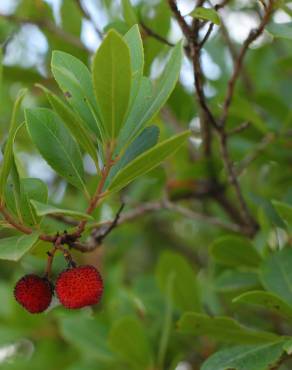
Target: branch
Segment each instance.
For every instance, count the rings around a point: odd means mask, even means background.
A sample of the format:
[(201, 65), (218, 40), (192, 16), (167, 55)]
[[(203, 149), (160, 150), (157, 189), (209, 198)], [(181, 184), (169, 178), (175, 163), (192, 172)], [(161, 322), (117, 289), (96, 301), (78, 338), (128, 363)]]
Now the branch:
[(227, 135), (222, 130), (219, 134), (220, 147), (222, 155), (222, 159), (227, 173), (229, 182), (233, 187), (237, 196), (239, 204), (239, 211), (242, 219), (246, 225), (250, 227), (250, 236), (253, 236), (258, 229), (258, 226), (256, 222), (253, 218), (249, 211), (248, 207), (243, 196), (234, 166), (232, 161), (229, 155), (227, 139)]
[(256, 160), (259, 155), (265, 150), (268, 145), (272, 143), (275, 139), (275, 135), (272, 133), (268, 133), (263, 139), (257, 146), (254, 151), (245, 157), (239, 164), (236, 169), (236, 173), (239, 177), (249, 165), (255, 160)]
[(184, 18), (181, 14), (178, 8), (175, 0), (168, 0), (169, 6), (181, 29), (186, 38), (189, 42), (192, 40), (192, 31), (188, 24), (187, 23)]
[(226, 122), (229, 110), (234, 94), (236, 83), (240, 74), (245, 56), (247, 52), (249, 47), (263, 32), (271, 17), (273, 10), (275, 0), (270, 0), (268, 6), (266, 7), (264, 16), (257, 29), (251, 31), (246, 39), (238, 56), (237, 60), (235, 64), (233, 73), (229, 81), (228, 86), (226, 97), (223, 106), (223, 111), (222, 116), (220, 120), (220, 126), (224, 126)]
[(6, 209), (3, 204), (1, 205), (0, 206), (0, 211), (7, 222), (17, 230), (25, 234), (30, 234), (34, 231), (24, 225), (19, 223), (18, 221), (14, 219)]
[[(221, 24), (220, 29), (221, 33), (226, 45), (228, 48), (234, 65), (237, 63), (238, 55), (236, 48), (233, 43), (230, 37), (227, 29), (223, 20), (221, 18)], [(241, 77), (245, 88), (249, 95), (252, 90), (253, 92), (253, 85), (248, 74), (244, 65), (242, 65), (241, 72)]]
[[(232, 232), (246, 234), (247, 231), (239, 225), (225, 222), (218, 218), (196, 212), (181, 206), (174, 204), (167, 200), (159, 202), (150, 202), (142, 204), (137, 207), (131, 211), (129, 211), (122, 216), (114, 219), (113, 221), (109, 221), (105, 224), (103, 224), (102, 229), (98, 229), (93, 232), (93, 237), (91, 237), (89, 241), (85, 243), (77, 242), (70, 243), (70, 247), (78, 250), (81, 252), (85, 253), (93, 251), (100, 246), (105, 237), (100, 238), (103, 240), (99, 239), (101, 235), (105, 236), (109, 235), (103, 231), (105, 225), (115, 225), (112, 227), (110, 226), (111, 231), (116, 227), (125, 223), (132, 222), (137, 220), (137, 218), (142, 217), (147, 214), (164, 210), (174, 211), (175, 213), (184, 217), (203, 222), (219, 227)], [(98, 236), (96, 241), (96, 232)]]
[(246, 121), (248, 122), (244, 122), (231, 130), (229, 130), (226, 134), (226, 135), (231, 136), (235, 135), (242, 132), (243, 131), (249, 127), (250, 127), (250, 122)]
[(90, 21), (93, 25), (96, 32), (102, 41), (103, 38), (103, 34), (102, 31), (98, 28), (96, 24), (92, 19), (92, 18), (88, 12), (84, 7), (81, 0), (75, 0), (77, 5), (79, 8), (84, 17), (85, 18)]
[(171, 47), (174, 47), (175, 45), (167, 40), (167, 39), (160, 35), (150, 28), (142, 21), (140, 21), (140, 25), (146, 34), (146, 35), (155, 39), (158, 41)]

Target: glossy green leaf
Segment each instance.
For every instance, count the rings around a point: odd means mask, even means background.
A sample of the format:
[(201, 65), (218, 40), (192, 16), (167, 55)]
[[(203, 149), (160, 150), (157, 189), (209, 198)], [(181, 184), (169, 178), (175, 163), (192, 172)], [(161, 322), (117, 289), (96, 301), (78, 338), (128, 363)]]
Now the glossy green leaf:
[(132, 105), (125, 124), (121, 130), (118, 140), (117, 145), (117, 153), (119, 153), (136, 134), (144, 128), (144, 122), (140, 119), (143, 112), (150, 105), (153, 98), (153, 87), (150, 79), (146, 77), (142, 77), (140, 85), (134, 104)]
[(69, 216), (73, 218), (81, 219), (85, 220), (85, 219), (89, 220), (93, 220), (93, 217), (85, 213), (77, 211), (66, 209), (59, 208), (52, 205), (43, 203), (33, 200), (31, 200), (31, 203), (35, 210), (37, 215), (40, 216), (44, 216), (52, 214), (60, 214)]
[(274, 311), (280, 315), (287, 318), (292, 319), (292, 304), (291, 306), (284, 301), (279, 297), (273, 293), (262, 291), (251, 291), (243, 294), (233, 299), (233, 303), (239, 303), (255, 305), (260, 306), (265, 309)]
[(8, 137), (4, 150), (3, 161), (0, 174), (0, 203), (2, 197), (5, 190), (6, 183), (13, 163), (13, 145), (16, 133), (19, 127), (19, 123), (17, 120), (17, 116), (23, 99), (26, 93), (26, 90), (21, 90), (19, 93), (14, 105), (11, 119)]
[(283, 353), (283, 341), (277, 341), (277, 342), (253, 346), (238, 346), (222, 350), (210, 356), (200, 369), (202, 370), (228, 370), (232, 369), (237, 370), (267, 370), (277, 363)]
[(268, 290), (276, 294), (289, 304), (292, 304), (292, 271), (291, 267), (292, 263), (292, 249), (288, 248), (284, 248), (283, 250), (275, 252), (266, 258), (263, 262), (260, 269), (260, 274), (261, 280), (266, 290)]
[[(81, 118), (88, 126), (92, 132), (96, 134), (99, 139), (101, 137), (102, 126), (94, 97), (94, 91), (90, 73), (87, 67), (79, 60), (69, 54), (59, 51), (54, 51), (52, 55), (51, 67), (53, 75), (68, 101)], [(88, 104), (96, 109), (95, 116), (93, 114)]]
[(128, 46), (130, 51), (131, 64), (132, 70), (132, 84), (131, 88), (130, 107), (133, 103), (138, 93), (142, 79), (143, 75), (144, 63), (144, 57), (143, 44), (138, 25), (135, 25), (125, 34), (124, 39)]
[(39, 224), (41, 219), (37, 216), (32, 206), (31, 205), (30, 200), (34, 200), (42, 202), (47, 202), (48, 196), (48, 189), (45, 183), (43, 183), (40, 179), (34, 178), (25, 178), (20, 180), (20, 205), (22, 218), (25, 223), (30, 226), (34, 225)]
[(276, 210), (280, 216), (286, 223), (289, 227), (292, 227), (292, 205), (283, 202), (277, 201), (272, 201), (272, 203)]
[(139, 320), (133, 317), (125, 317), (116, 322), (110, 331), (109, 340), (110, 345), (113, 351), (120, 355), (127, 364), (134, 370), (146, 370), (153, 367), (153, 357), (148, 340), (146, 336), (146, 331), (139, 321)]
[(27, 109), (25, 112), (27, 128), (34, 143), (43, 157), (48, 163), (60, 176), (64, 177), (67, 181), (81, 190), (85, 190), (83, 163), (80, 151), (77, 145), (71, 136), (68, 130), (57, 115), (53, 111), (43, 108), (37, 108), (33, 109)]
[(154, 126), (150, 126), (145, 129), (142, 132), (130, 145), (124, 154), (121, 158), (115, 165), (110, 172), (105, 185), (105, 190), (111, 181), (117, 173), (137, 157), (157, 144), (159, 137), (159, 131), (158, 127)]
[(131, 162), (121, 171), (117, 175), (113, 180), (108, 190), (117, 191), (124, 187), (136, 178), (148, 172), (157, 166), (161, 163), (168, 157), (174, 154), (184, 143), (189, 136), (189, 131), (186, 131), (160, 143), (149, 150), (145, 152), (139, 156)]
[(38, 239), (38, 233), (34, 233), (29, 235), (24, 235), (22, 234), (17, 236), (13, 236), (8, 238), (0, 239), (0, 259), (13, 261), (17, 261), (32, 248)]
[(160, 257), (156, 270), (156, 276), (160, 289), (165, 293), (167, 293), (167, 288), (169, 284), (169, 279), (173, 279), (173, 301), (176, 306), (177, 307), (184, 311), (195, 311), (200, 312), (202, 309), (197, 280), (195, 272), (187, 261), (179, 253), (164, 252)]
[(228, 317), (210, 317), (206, 315), (197, 313), (185, 313), (179, 321), (178, 325), (180, 332), (196, 336), (208, 336), (216, 340), (223, 342), (235, 344), (256, 344), (276, 341), (279, 337), (273, 333), (261, 331), (257, 331), (243, 326), (236, 321)]
[(231, 292), (237, 290), (245, 290), (257, 287), (261, 285), (257, 273), (248, 271), (239, 271), (232, 269), (226, 270), (221, 274), (217, 277), (214, 283), (215, 290), (219, 292)]
[(215, 9), (201, 7), (197, 7), (196, 9), (192, 11), (189, 15), (195, 18), (204, 20), (209, 21), (217, 25), (220, 25), (221, 23), (220, 18), (218, 14)]
[(98, 169), (98, 163), (97, 150), (93, 143), (92, 139), (89, 132), (77, 115), (65, 104), (63, 102), (59, 97), (48, 90), (44, 87), (40, 86), (46, 93), (48, 99), (52, 107), (62, 120), (63, 122), (70, 131), (72, 135), (75, 139), (77, 143), (78, 142), (85, 152), (89, 154), (95, 163)]
[(103, 119), (105, 130), (109, 138), (113, 139), (117, 136), (124, 122), (126, 114), (128, 110), (130, 100), (131, 84), (131, 66), (130, 51), (128, 46), (121, 36), (116, 31), (111, 30), (107, 35), (103, 42), (97, 51), (94, 58), (93, 65), (93, 76), (94, 88), (97, 101)]
[(139, 23), (133, 7), (130, 0), (122, 0), (122, 4), (123, 14), (125, 20), (128, 26), (130, 27), (134, 25)]
[(222, 237), (214, 242), (211, 248), (211, 253), (213, 257), (218, 263), (229, 266), (247, 266), (254, 267), (258, 266), (261, 260), (260, 256), (252, 244), (249, 240), (242, 237), (230, 236)]
[(142, 129), (159, 111), (167, 101), (177, 82), (181, 67), (183, 52), (182, 43), (180, 43), (174, 47), (170, 54), (169, 60), (161, 76), (155, 84), (153, 89), (149, 79), (145, 78), (142, 81), (135, 103), (129, 113), (123, 129), (121, 131), (118, 143), (120, 148), (138, 134)]

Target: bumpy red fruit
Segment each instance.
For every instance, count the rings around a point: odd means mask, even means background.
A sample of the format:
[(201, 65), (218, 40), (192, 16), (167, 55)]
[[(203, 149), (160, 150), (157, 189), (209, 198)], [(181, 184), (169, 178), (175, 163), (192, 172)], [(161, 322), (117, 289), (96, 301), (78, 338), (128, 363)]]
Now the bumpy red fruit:
[(88, 265), (68, 269), (62, 272), (59, 276), (56, 282), (56, 293), (62, 305), (70, 309), (76, 309), (96, 304), (100, 301), (103, 291), (103, 282), (100, 274), (95, 267)]
[(45, 278), (40, 277), (34, 274), (29, 274), (21, 278), (17, 283), (14, 290), (14, 295), (16, 299), (25, 309), (31, 313), (40, 313), (46, 310), (50, 304), (52, 299), (52, 288), (49, 281)]

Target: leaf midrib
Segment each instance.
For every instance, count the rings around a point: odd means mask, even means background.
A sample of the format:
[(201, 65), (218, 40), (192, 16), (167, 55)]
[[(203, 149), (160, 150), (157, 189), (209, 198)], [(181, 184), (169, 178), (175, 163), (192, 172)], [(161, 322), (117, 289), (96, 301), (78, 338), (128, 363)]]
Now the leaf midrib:
[(65, 155), (68, 159), (73, 169), (76, 173), (77, 174), (77, 178), (79, 178), (80, 182), (81, 183), (83, 188), (86, 188), (85, 184), (83, 180), (79, 174), (78, 171), (75, 166), (73, 162), (72, 162), (70, 157), (66, 151), (67, 150), (64, 150), (62, 143), (52, 130), (50, 126), (49, 126), (45, 123), (42, 124), (45, 125), (51, 134), (56, 140), (60, 144), (59, 148), (63, 151)]

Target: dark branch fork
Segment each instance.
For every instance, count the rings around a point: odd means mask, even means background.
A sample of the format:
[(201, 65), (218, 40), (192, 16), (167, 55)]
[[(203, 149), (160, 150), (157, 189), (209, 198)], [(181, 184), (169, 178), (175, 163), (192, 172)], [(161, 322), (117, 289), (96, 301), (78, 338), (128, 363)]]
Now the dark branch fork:
[[(228, 138), (230, 134), (226, 132), (225, 127), (230, 107), (235, 90), (236, 83), (243, 69), (243, 61), (250, 45), (262, 34), (271, 17), (274, 6), (274, 0), (270, 0), (264, 11), (264, 15), (258, 27), (250, 32), (241, 49), (237, 57), (233, 49), (234, 70), (228, 84), (226, 95), (223, 105), (222, 113), (221, 117), (216, 118), (209, 107), (204, 91), (204, 77), (201, 65), (201, 50), (211, 35), (214, 25), (210, 24), (205, 35), (201, 41), (199, 39), (199, 32), (205, 23), (197, 19), (193, 20), (192, 25), (188, 24), (180, 12), (178, 8), (176, 0), (168, 0), (169, 6), (183, 33), (187, 41), (190, 52), (190, 56), (193, 62), (194, 78), (197, 99), (201, 112), (202, 135), (204, 148), (204, 153), (207, 158), (212, 156), (212, 129), (217, 133), (221, 150), (222, 158), (229, 182), (235, 192), (238, 202), (238, 215), (235, 219), (240, 219), (242, 228), (249, 230), (248, 235), (253, 236), (259, 227), (250, 212), (241, 190), (236, 171), (230, 156), (228, 148)], [(220, 3), (213, 8), (218, 11), (229, 3), (229, 0), (224, 0)], [(205, 0), (198, 0), (196, 6), (199, 7), (204, 5)], [(211, 168), (210, 177), (214, 176)], [(238, 132), (243, 128), (239, 128)]]

